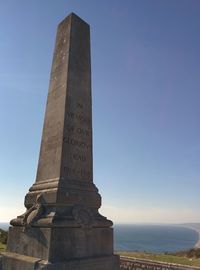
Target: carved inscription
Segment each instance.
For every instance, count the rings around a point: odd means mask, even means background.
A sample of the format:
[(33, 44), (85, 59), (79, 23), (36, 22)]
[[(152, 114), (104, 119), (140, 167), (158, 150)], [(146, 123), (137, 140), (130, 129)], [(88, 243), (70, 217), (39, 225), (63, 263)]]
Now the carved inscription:
[(70, 111), (67, 112), (67, 117), (70, 119), (74, 120), (78, 120), (79, 122), (79, 123), (88, 125), (92, 124), (90, 122), (90, 119), (89, 118), (77, 113), (74, 113)]
[(77, 101), (76, 104), (72, 103), (73, 98), (69, 96), (68, 105), (68, 111), (66, 112), (65, 121), (66, 124), (64, 133), (63, 142), (64, 144), (70, 146), (65, 149), (69, 149), (67, 156), (67, 160), (68, 160), (67, 164), (64, 168), (65, 175), (71, 178), (78, 178), (79, 180), (84, 179), (91, 179), (91, 154), (92, 150), (91, 139), (91, 119), (84, 114), (85, 105), (81, 102)]
[(66, 125), (66, 130), (69, 135), (70, 132), (70, 134), (72, 133), (76, 135), (84, 136), (88, 137), (89, 135), (89, 130), (84, 128), (72, 126), (73, 125)]
[(87, 178), (91, 177), (91, 175), (90, 171), (82, 170), (83, 169), (79, 170), (75, 168), (64, 167), (64, 170), (68, 176), (75, 175), (73, 174), (78, 175), (85, 178), (85, 177)]
[(87, 149), (89, 149), (91, 146), (85, 142), (84, 141), (80, 141), (76, 139), (68, 137), (64, 137), (63, 142), (64, 140), (64, 143), (70, 144), (76, 146), (80, 148)]
[(71, 155), (71, 159), (76, 160), (74, 161), (78, 161), (85, 162), (86, 160), (86, 156), (83, 155), (78, 153), (71, 153), (70, 157)]

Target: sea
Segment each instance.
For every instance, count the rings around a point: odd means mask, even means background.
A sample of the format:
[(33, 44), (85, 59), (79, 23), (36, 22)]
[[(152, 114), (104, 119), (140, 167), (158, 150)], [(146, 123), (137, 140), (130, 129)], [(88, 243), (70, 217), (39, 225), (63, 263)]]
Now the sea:
[[(114, 247), (115, 251), (130, 251), (141, 252), (164, 253), (168, 253), (186, 250), (193, 248), (197, 242), (199, 238), (199, 234), (194, 230), (190, 228), (179, 225), (142, 225), (144, 224), (138, 225), (114, 225)], [(7, 223), (0, 223), (0, 228), (8, 231), (9, 224)]]
[(187, 250), (193, 248), (197, 242), (199, 238), (199, 234), (195, 230), (179, 225), (115, 225), (114, 232), (114, 247), (116, 251), (131, 251), (161, 253), (167, 253)]

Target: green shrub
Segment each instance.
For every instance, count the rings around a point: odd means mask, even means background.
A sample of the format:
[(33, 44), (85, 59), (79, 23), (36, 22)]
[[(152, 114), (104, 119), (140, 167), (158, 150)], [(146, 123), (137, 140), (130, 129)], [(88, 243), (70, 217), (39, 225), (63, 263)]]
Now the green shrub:
[(9, 233), (5, 231), (1, 229), (0, 229), (0, 243), (5, 244), (7, 243), (8, 234)]

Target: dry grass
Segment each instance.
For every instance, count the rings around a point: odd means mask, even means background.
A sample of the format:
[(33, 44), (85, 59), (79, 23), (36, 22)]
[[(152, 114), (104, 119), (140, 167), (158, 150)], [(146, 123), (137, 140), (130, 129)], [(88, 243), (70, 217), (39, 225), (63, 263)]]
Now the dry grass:
[(6, 245), (1, 243), (0, 244), (0, 251), (5, 251), (6, 249)]

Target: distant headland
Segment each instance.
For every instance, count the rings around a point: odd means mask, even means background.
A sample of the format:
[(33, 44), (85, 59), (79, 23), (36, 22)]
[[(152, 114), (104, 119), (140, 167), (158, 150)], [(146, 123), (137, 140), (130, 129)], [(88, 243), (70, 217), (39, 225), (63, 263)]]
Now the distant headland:
[(199, 236), (199, 238), (194, 247), (195, 248), (200, 248), (200, 223), (183, 223), (185, 224), (180, 224), (181, 226), (195, 230), (198, 234)]

